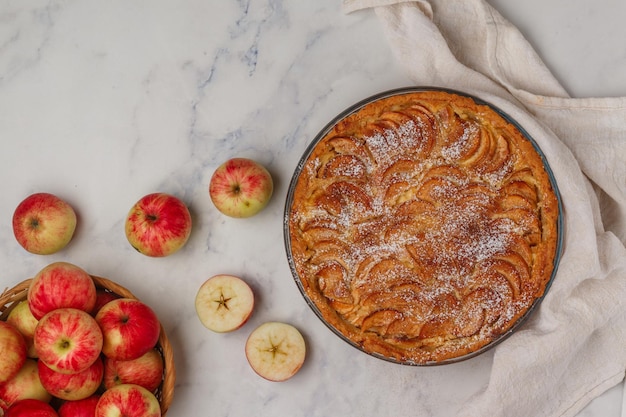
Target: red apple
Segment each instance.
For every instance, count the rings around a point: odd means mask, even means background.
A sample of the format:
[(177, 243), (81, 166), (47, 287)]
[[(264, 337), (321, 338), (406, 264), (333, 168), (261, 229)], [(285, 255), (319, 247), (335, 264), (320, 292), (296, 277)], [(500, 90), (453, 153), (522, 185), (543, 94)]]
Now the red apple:
[(273, 183), (271, 175), (262, 165), (252, 160), (244, 158), (233, 158), (220, 165), (214, 172), (210, 180), (209, 191), (210, 197), (216, 208), (222, 213), (230, 217), (243, 218), (253, 216), (262, 210), (268, 203), (273, 192)]
[(116, 385), (125, 384), (134, 384), (142, 386), (152, 392), (153, 392), (160, 386), (163, 376), (164, 365), (163, 358), (157, 349), (152, 349), (138, 358), (126, 361), (122, 361), (109, 358), (105, 358), (104, 363), (104, 387), (108, 389)]
[(25, 399), (16, 402), (8, 409), (4, 417), (59, 417), (57, 413), (51, 405), (43, 401), (35, 399)]
[(13, 215), (12, 224), (15, 237), (18, 242), (23, 248), (32, 253), (45, 255), (55, 253), (67, 246), (74, 234), (77, 221), (76, 215), (72, 207), (66, 202), (54, 195), (47, 193), (37, 193), (29, 196), (18, 205)]
[(24, 364), (27, 358), (27, 347), (25, 339), (13, 325), (9, 324), (4, 321), (0, 321), (0, 383), (4, 383), (14, 377), (19, 371)]
[(29, 398), (36, 399), (47, 402), (51, 401), (51, 396), (42, 385), (39, 376), (37, 361), (33, 359), (27, 359), (18, 373), (11, 379), (0, 385), (0, 409), (5, 410), (14, 403), (20, 400)]
[(48, 313), (41, 319), (35, 331), (34, 342), (39, 360), (54, 370), (61, 373), (77, 373), (88, 369), (99, 357), (103, 344), (103, 335), (98, 324), (94, 318), (84, 311), (70, 308), (59, 308)]
[(229, 332), (241, 328), (248, 320), (253, 312), (254, 304), (254, 295), (249, 285), (240, 278), (235, 276), (222, 274), (211, 277), (202, 284), (198, 290), (195, 300), (195, 306), (196, 312), (202, 324), (207, 328), (216, 332)]
[(59, 417), (94, 417), (97, 404), (99, 400), (100, 396), (96, 394), (89, 397), (80, 400), (68, 401), (64, 402), (58, 409)]
[(143, 387), (133, 384), (121, 384), (113, 387), (103, 392), (97, 405), (96, 410), (95, 417), (108, 417), (113, 416), (136, 417), (161, 417), (160, 405), (155, 395)]
[(155, 347), (160, 334), (160, 323), (154, 311), (147, 305), (139, 300), (127, 298), (119, 298), (104, 305), (94, 317), (102, 330), (104, 338), (102, 350), (105, 356), (113, 359), (122, 360), (136, 359)]
[(97, 314), (101, 307), (110, 301), (121, 297), (115, 293), (105, 289), (101, 288), (97, 288), (96, 293), (96, 302), (94, 308), (92, 312), (93, 315)]
[(186, 205), (177, 197), (164, 193), (154, 193), (145, 196), (135, 203), (128, 213), (125, 223), (125, 231), (128, 242), (139, 252), (150, 257), (162, 257), (170, 255), (179, 250), (187, 241), (191, 233), (192, 221), (190, 213)]
[(35, 318), (40, 319), (47, 313), (58, 308), (74, 308), (89, 312), (93, 310), (96, 300), (96, 288), (91, 276), (81, 268), (68, 262), (55, 262), (46, 266), (36, 274), (31, 283), (27, 295), (28, 302), (32, 313)]
[(31, 358), (36, 358), (37, 356), (34, 347), (33, 338), (35, 329), (38, 323), (38, 321), (33, 315), (26, 300), (22, 300), (16, 304), (7, 317), (6, 322), (12, 325), (21, 333), (25, 340), (27, 345), (27, 356)]
[(294, 327), (288, 324), (279, 322), (266, 322), (258, 327), (250, 334), (245, 346), (246, 357), (253, 370), (260, 376), (268, 380), (276, 382), (284, 381), (296, 374), (303, 364), (306, 353), (305, 342), (300, 332)]
[(68, 374), (60, 373), (51, 369), (41, 361), (38, 361), (38, 370), (41, 383), (46, 390), (55, 397), (59, 398), (63, 400), (73, 401), (87, 398), (95, 393), (101, 385), (103, 378), (104, 367), (102, 359), (97, 358), (95, 362), (85, 370), (76, 373)]

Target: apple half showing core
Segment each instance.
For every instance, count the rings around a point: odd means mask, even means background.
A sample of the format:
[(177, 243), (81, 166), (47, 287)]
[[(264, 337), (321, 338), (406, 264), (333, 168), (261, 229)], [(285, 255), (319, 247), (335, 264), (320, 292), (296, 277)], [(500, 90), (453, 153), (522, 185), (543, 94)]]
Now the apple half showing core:
[(239, 277), (228, 275), (216, 275), (205, 281), (198, 290), (195, 301), (195, 308), (198, 316), (202, 324), (207, 328), (213, 331), (220, 333), (233, 331), (243, 326), (248, 320), (252, 313), (254, 306), (254, 295), (249, 285)]
[(270, 381), (279, 382), (287, 380), (296, 374), (303, 365), (306, 354), (306, 344), (301, 334), (294, 326), (281, 322), (266, 322), (258, 327), (249, 335), (245, 347), (246, 358), (254, 371), (260, 376)]

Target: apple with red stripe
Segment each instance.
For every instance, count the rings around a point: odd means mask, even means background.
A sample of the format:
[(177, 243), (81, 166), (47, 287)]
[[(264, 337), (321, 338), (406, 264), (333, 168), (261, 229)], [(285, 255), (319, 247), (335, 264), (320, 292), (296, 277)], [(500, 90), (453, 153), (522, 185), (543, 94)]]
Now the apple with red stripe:
[(168, 256), (176, 252), (184, 246), (190, 236), (192, 225), (191, 215), (186, 205), (177, 197), (164, 193), (152, 193), (143, 197), (133, 205), (128, 214), (125, 223), (125, 234), (132, 247), (142, 254), (152, 257), (163, 257)]
[(126, 298), (120, 298), (109, 302), (100, 308), (95, 318), (102, 331), (103, 337), (102, 353), (107, 357), (118, 360), (128, 360), (135, 359), (143, 355), (156, 346), (160, 335), (160, 322), (152, 309), (146, 304), (136, 299)]
[(95, 417), (108, 417), (113, 416), (136, 417), (161, 417), (161, 412), (160, 405), (156, 396), (145, 388), (134, 384), (121, 384), (113, 387), (103, 392), (96, 407)]
[(79, 372), (68, 374), (55, 371), (45, 365), (42, 361), (38, 361), (38, 370), (41, 383), (46, 390), (55, 397), (63, 400), (67, 400), (71, 401), (84, 399), (96, 393), (102, 382), (104, 371), (104, 367), (102, 359), (98, 357), (96, 361), (91, 366), (84, 370)]
[(19, 244), (30, 253), (45, 255), (56, 253), (68, 245), (74, 234), (77, 222), (76, 214), (70, 204), (55, 195), (48, 193), (35, 193), (25, 198), (17, 207), (13, 215), (12, 224), (15, 237)]
[(0, 385), (0, 409), (5, 411), (15, 402), (28, 398), (37, 399), (48, 403), (52, 398), (51, 394), (44, 388), (39, 377), (38, 366), (38, 361), (28, 358), (14, 377)]
[(14, 326), (3, 321), (0, 321), (0, 359), (0, 383), (4, 383), (14, 377), (19, 371), (24, 364), (27, 358), (27, 346), (24, 338)]
[(59, 308), (75, 308), (90, 313), (94, 308), (96, 301), (96, 287), (90, 275), (80, 267), (67, 262), (54, 262), (46, 266), (37, 273), (30, 284), (27, 294), (27, 298), (31, 312), (36, 319), (41, 319), (46, 313)]
[(50, 368), (58, 372), (68, 374), (76, 373), (86, 370), (99, 358), (103, 344), (103, 334), (94, 317), (84, 311), (72, 308), (59, 308), (49, 312), (39, 321), (34, 336), (34, 344), (39, 360)]
[(222, 213), (230, 217), (241, 218), (251, 217), (266, 207), (273, 193), (273, 181), (271, 175), (264, 166), (253, 160), (245, 158), (232, 158), (221, 165), (215, 170), (210, 180), (209, 189), (210, 198), (217, 209)]
[(96, 394), (91, 396), (84, 399), (71, 401), (66, 401), (59, 407), (58, 411), (59, 417), (94, 417), (97, 404), (99, 400), (100, 396)]
[(164, 366), (164, 362), (160, 353), (155, 349), (151, 349), (143, 355), (135, 359), (127, 360), (116, 360), (111, 358), (105, 357), (104, 364), (104, 373), (103, 384), (106, 389), (112, 388), (113, 386), (123, 384), (134, 384), (142, 386), (153, 393), (161, 384), (163, 376)]

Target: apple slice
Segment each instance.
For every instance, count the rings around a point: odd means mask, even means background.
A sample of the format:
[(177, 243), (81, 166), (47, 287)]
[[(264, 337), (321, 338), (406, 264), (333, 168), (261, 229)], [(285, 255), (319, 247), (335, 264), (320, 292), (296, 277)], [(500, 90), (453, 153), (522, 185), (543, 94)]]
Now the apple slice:
[(246, 358), (254, 371), (260, 376), (270, 381), (279, 382), (287, 380), (297, 373), (303, 364), (306, 356), (306, 347), (304, 339), (298, 329), (288, 324), (280, 322), (266, 322), (255, 329), (248, 338), (245, 347)]
[(212, 277), (205, 281), (198, 290), (195, 301), (195, 306), (197, 314), (202, 324), (207, 328), (218, 333), (229, 332), (237, 329), (243, 326), (247, 321), (251, 315), (254, 307), (254, 295), (249, 285), (240, 278), (232, 275), (221, 274)]

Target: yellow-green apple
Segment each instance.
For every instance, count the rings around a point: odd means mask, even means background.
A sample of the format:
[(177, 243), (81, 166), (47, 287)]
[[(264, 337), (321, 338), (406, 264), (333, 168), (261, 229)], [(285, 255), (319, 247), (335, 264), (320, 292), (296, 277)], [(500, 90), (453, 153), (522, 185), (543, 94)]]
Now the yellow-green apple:
[(27, 347), (25, 339), (22, 335), (13, 325), (9, 324), (4, 321), (0, 321), (0, 383), (4, 383), (14, 377), (19, 371), (27, 359)]
[(138, 252), (151, 257), (163, 257), (173, 254), (185, 245), (191, 233), (192, 221), (190, 213), (186, 205), (178, 198), (172, 195), (164, 193), (152, 193), (141, 198), (133, 205), (128, 214), (125, 223), (125, 233), (129, 242)]
[(246, 358), (254, 371), (262, 377), (268, 380), (277, 382), (284, 381), (294, 376), (304, 363), (306, 352), (305, 342), (300, 332), (294, 326), (281, 322), (266, 322), (258, 327), (249, 335), (245, 347)]
[(95, 318), (102, 331), (104, 339), (102, 353), (107, 357), (119, 360), (127, 360), (136, 359), (155, 347), (160, 334), (160, 323), (154, 311), (146, 304), (136, 299), (126, 298), (119, 298), (108, 303), (101, 307)]
[(14, 308), (11, 311), (7, 317), (6, 322), (12, 325), (21, 333), (25, 340), (27, 345), (27, 356), (31, 358), (36, 358), (37, 356), (34, 347), (33, 338), (35, 329), (39, 321), (33, 316), (27, 301), (23, 300), (18, 302)]
[(45, 255), (55, 253), (67, 246), (74, 234), (77, 222), (77, 218), (74, 210), (67, 202), (50, 193), (35, 193), (24, 199), (17, 207), (13, 215), (12, 224), (15, 237), (18, 242), (23, 248), (32, 253)]
[(153, 393), (160, 385), (162, 381), (164, 368), (164, 362), (160, 352), (156, 349), (152, 349), (138, 358), (124, 361), (114, 359), (105, 357), (104, 362), (104, 375), (103, 384), (106, 389), (122, 384), (134, 384), (142, 386)]
[(36, 274), (29, 287), (27, 294), (27, 299), (32, 313), (35, 318), (40, 319), (47, 313), (58, 308), (74, 308), (89, 312), (93, 310), (96, 300), (96, 287), (90, 275), (80, 267), (71, 263), (59, 261), (47, 265)]
[(66, 401), (59, 406), (58, 411), (59, 417), (95, 417), (95, 410), (100, 397), (97, 393), (91, 396), (80, 400)]
[(94, 317), (82, 310), (70, 308), (60, 308), (51, 311), (41, 318), (36, 328), (34, 336), (34, 344), (39, 360), (49, 367), (58, 372), (67, 374), (80, 372), (89, 368), (99, 357), (103, 344), (103, 334)]
[(113, 387), (103, 392), (96, 407), (95, 417), (108, 417), (113, 416), (136, 417), (161, 417), (161, 412), (160, 405), (155, 395), (146, 389), (138, 385), (132, 384), (121, 384)]
[(103, 378), (104, 365), (102, 360), (99, 356), (94, 363), (86, 369), (82, 371), (70, 374), (59, 373), (46, 366), (42, 361), (38, 361), (38, 365), (39, 377), (44, 388), (55, 397), (64, 400), (73, 401), (86, 398), (94, 394), (101, 385)]
[(229, 332), (240, 328), (247, 322), (253, 312), (254, 304), (254, 294), (250, 287), (245, 281), (238, 277), (232, 275), (220, 274), (212, 277), (205, 281), (198, 289), (195, 300), (195, 306), (196, 312), (202, 324), (207, 328), (216, 332)]
[(210, 180), (209, 189), (210, 198), (217, 209), (222, 213), (228, 216), (238, 218), (244, 218), (252, 216), (258, 213), (268, 204), (273, 192), (273, 180), (266, 168), (257, 162), (246, 158), (232, 158), (221, 165), (215, 170)]
[(7, 411), (4, 417), (58, 417), (58, 414), (52, 406), (47, 402), (36, 399), (24, 399), (14, 403)]
[(0, 409), (5, 410), (17, 401), (24, 399), (31, 398), (47, 402), (51, 401), (51, 395), (43, 386), (40, 380), (37, 363), (37, 361), (29, 358), (14, 377), (0, 385)]

